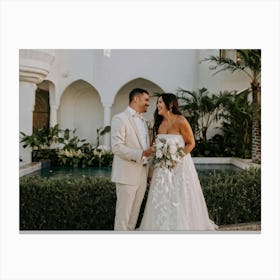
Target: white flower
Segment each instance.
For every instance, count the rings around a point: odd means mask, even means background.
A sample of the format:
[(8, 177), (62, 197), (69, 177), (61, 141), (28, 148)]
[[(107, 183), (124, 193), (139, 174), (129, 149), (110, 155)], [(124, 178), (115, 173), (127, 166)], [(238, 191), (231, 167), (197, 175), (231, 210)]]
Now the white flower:
[(156, 158), (162, 158), (163, 154), (161, 150), (157, 150), (156, 153)]
[(109, 151), (110, 149), (105, 145), (100, 145), (95, 149), (99, 150), (104, 151)]
[(166, 161), (167, 166), (172, 166), (172, 162), (169, 160)]
[(170, 145), (169, 147), (169, 151), (171, 154), (175, 154), (177, 150), (177, 147), (174, 145)]
[(184, 155), (184, 151), (183, 147), (180, 146), (178, 142), (172, 139), (157, 138), (156, 143), (156, 152), (154, 156), (152, 158), (152, 164), (156, 167), (166, 167), (170, 169), (174, 167), (180, 160)]
[(167, 139), (166, 144), (171, 146), (172, 145), (176, 145), (176, 142), (172, 139)]
[(162, 148), (163, 146), (164, 148), (164, 144), (161, 142), (157, 142), (156, 144), (156, 148), (157, 150)]
[(176, 154), (174, 152), (172, 155), (171, 153), (171, 158), (173, 161), (177, 161), (178, 158)]
[(166, 156), (167, 156), (168, 150), (168, 146), (164, 145), (162, 148), (162, 153)]

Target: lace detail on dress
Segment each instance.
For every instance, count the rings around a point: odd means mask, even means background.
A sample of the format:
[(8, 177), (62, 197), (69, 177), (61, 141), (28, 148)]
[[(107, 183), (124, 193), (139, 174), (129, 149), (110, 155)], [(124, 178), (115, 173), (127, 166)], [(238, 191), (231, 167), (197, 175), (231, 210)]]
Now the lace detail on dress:
[[(213, 222), (209, 220), (207, 208), (194, 164), (190, 155), (188, 154), (182, 158), (176, 166), (170, 170), (165, 167), (159, 168), (155, 168), (151, 184), (143, 218), (141, 223), (140, 230), (213, 230), (214, 226)], [(165, 135), (161, 134), (160, 137), (179, 137), (181, 145), (184, 145), (184, 141), (182, 135)]]
[(166, 229), (170, 227), (174, 227), (176, 222), (176, 213), (179, 206), (179, 203), (175, 189), (176, 186), (172, 184), (172, 179), (174, 170), (170, 170), (164, 167), (165, 168), (159, 168), (155, 171), (156, 173), (153, 179), (156, 187), (151, 189), (152, 194), (152, 202), (153, 208), (156, 214), (155, 217), (155, 227), (159, 229)]

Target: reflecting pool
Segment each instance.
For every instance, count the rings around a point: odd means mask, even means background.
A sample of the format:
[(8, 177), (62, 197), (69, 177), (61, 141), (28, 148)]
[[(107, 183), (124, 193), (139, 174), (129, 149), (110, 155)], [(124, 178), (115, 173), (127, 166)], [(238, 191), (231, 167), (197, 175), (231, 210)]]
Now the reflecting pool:
[[(111, 174), (111, 167), (92, 167), (80, 168), (66, 167), (58, 166), (54, 166), (49, 168), (45, 168), (34, 172), (25, 176), (29, 176), (38, 175), (44, 177), (56, 177), (68, 175), (76, 177), (77, 176), (104, 176), (110, 178)], [(230, 173), (237, 172), (243, 170), (231, 164), (195, 164), (197, 171), (199, 175), (207, 175), (214, 172), (224, 171)]]

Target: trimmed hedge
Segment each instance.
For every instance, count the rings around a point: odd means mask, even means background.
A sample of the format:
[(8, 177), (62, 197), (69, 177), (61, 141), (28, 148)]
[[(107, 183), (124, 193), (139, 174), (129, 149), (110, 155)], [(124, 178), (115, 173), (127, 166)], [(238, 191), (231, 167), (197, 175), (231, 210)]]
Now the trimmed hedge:
[[(34, 176), (28, 176), (20, 179), (20, 230), (113, 230), (114, 225), (115, 207), (116, 202), (115, 185), (108, 178), (102, 177), (92, 177), (88, 176), (76, 177), (67, 176), (62, 178), (57, 177), (45, 178)], [(200, 179), (207, 205), (210, 217), (216, 224), (220, 225), (259, 221), (261, 220), (261, 173), (260, 169), (251, 169), (229, 174), (221, 171), (213, 173), (209, 175), (200, 175)], [(148, 187), (143, 203), (139, 217), (138, 224), (139, 225), (142, 217), (147, 196)]]
[(107, 179), (102, 177), (95, 177), (85, 176), (76, 178), (68, 176), (61, 178), (43, 178), (36, 175), (20, 179), (20, 230), (113, 230), (116, 198), (115, 191), (115, 184), (111, 182)]
[(243, 223), (261, 221), (261, 168), (252, 168), (247, 170), (235, 172), (230, 174), (223, 171), (209, 173), (209, 176), (201, 176), (200, 180), (203, 191), (209, 212), (209, 216), (216, 224), (221, 225)]

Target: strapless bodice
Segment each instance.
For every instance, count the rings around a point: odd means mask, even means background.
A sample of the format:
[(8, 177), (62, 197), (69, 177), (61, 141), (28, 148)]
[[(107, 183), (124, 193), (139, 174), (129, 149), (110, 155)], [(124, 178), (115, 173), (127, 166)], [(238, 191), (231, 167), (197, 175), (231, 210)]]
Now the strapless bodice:
[(159, 134), (158, 133), (157, 138), (163, 138), (167, 140), (171, 140), (169, 139), (176, 141), (179, 145), (183, 147), (185, 146), (185, 142), (182, 136), (183, 135), (177, 134)]

